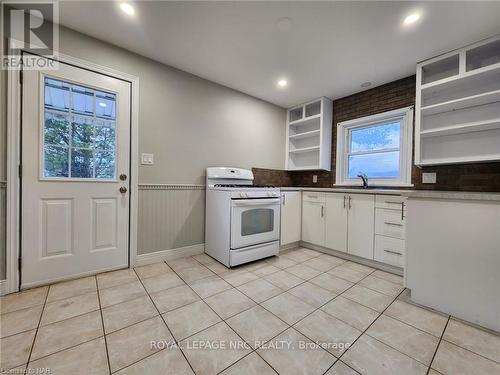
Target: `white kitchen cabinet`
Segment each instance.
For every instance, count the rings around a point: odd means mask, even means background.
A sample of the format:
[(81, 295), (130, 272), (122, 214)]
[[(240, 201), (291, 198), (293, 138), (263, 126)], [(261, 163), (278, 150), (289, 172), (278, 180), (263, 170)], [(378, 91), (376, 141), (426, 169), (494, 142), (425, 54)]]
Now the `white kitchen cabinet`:
[(325, 236), (325, 247), (343, 252), (347, 252), (348, 211), (347, 208), (348, 194), (340, 193), (330, 193), (326, 195), (325, 214), (326, 231)]
[(301, 191), (288, 191), (286, 192), (281, 192), (281, 231), (280, 242), (282, 246), (300, 241), (301, 237)]
[(302, 241), (321, 246), (324, 246), (325, 242), (325, 195), (320, 193), (308, 192), (303, 192), (302, 215)]
[(348, 253), (354, 255), (373, 260), (374, 238), (374, 232), (375, 220), (374, 216), (375, 204), (375, 199), (374, 195), (368, 194), (349, 194), (347, 206), (348, 206)]

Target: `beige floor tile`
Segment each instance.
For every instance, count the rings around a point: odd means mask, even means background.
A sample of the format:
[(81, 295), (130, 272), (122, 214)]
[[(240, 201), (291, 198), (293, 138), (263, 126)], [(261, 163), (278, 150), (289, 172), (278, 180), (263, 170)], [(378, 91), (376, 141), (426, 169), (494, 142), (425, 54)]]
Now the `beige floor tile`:
[(97, 292), (94, 291), (89, 293), (48, 303), (44, 307), (40, 325), (42, 326), (73, 317), (94, 311), (99, 310), (99, 302)]
[(225, 273), (230, 271), (230, 268), (227, 267), (217, 261), (213, 261), (213, 262), (205, 264), (204, 265), (217, 275), (221, 275)]
[(444, 315), (398, 300), (395, 300), (384, 313), (385, 314), (420, 329), (437, 337), (440, 337), (446, 325), (448, 318)]
[(293, 326), (295, 329), (313, 341), (321, 344), (323, 348), (332, 354), (338, 357), (347, 350), (362, 333), (361, 331), (324, 312), (320, 310), (317, 310)]
[(245, 270), (250, 272), (254, 272), (268, 265), (265, 261), (266, 260), (259, 260), (255, 261), (237, 266), (236, 269)]
[[(245, 346), (243, 341), (229, 327), (226, 323), (221, 322), (181, 342), (180, 345), (188, 360), (197, 375), (209, 375), (216, 374), (228, 367), (250, 352), (249, 348)], [(204, 347), (199, 347), (200, 342), (206, 344)]]
[(159, 351), (158, 345), (152, 345), (152, 342), (156, 342), (173, 343), (173, 339), (161, 317), (158, 316), (107, 335), (107, 341), (109, 360), (112, 373)]
[(302, 263), (302, 264), (319, 271), (324, 272), (328, 271), (337, 266), (336, 264), (333, 264), (329, 262), (324, 261), (322, 256), (314, 258), (313, 258), (306, 261)]
[(6, 296), (0, 297), (0, 313), (3, 314), (14, 311), (43, 304), (45, 301), (47, 295), (48, 287), (41, 287), (39, 288), (29, 289), (18, 293), (14, 293)]
[(193, 290), (202, 298), (206, 298), (213, 295), (232, 288), (232, 286), (224, 280), (218, 276), (213, 276), (208, 278), (196, 281), (190, 285)]
[(230, 289), (205, 299), (205, 302), (220, 316), (224, 319), (226, 319), (237, 314), (254, 306), (255, 304), (252, 300), (236, 289)]
[(154, 303), (160, 312), (160, 313), (164, 313), (175, 309), (199, 300), (200, 299), (196, 293), (187, 286), (185, 285), (161, 291), (151, 294), (151, 299), (152, 297)]
[(203, 265), (199, 264), (198, 266), (190, 268), (183, 268), (176, 271), (179, 276), (188, 284), (192, 283), (205, 278), (210, 277), (216, 274)]
[(339, 360), (324, 374), (327, 375), (358, 375), (359, 373), (348, 366), (341, 361)]
[(0, 315), (0, 338), (2, 338), (37, 328), (40, 318), (43, 306), (42, 304), (37, 306), (28, 308)]
[(399, 351), (411, 357), (428, 366), (429, 366), (438, 344), (439, 339), (431, 335), (385, 315), (381, 315), (366, 332), (369, 335)]
[(304, 280), (308, 280), (317, 276), (322, 273), (322, 272), (315, 269), (307, 266), (303, 264), (299, 264), (286, 269), (288, 270), (285, 271), (291, 273), (300, 278)]
[(322, 310), (360, 330), (363, 331), (379, 316), (379, 313), (358, 303), (345, 298), (340, 295), (333, 300), (325, 305)]
[(258, 354), (276, 370), (279, 374), (294, 375), (310, 375), (323, 374), (335, 361), (335, 357), (319, 347), (315, 345), (308, 339), (292, 328), (289, 329), (272, 340), (268, 346), (264, 346), (258, 350)]
[(155, 263), (143, 266), (137, 267), (135, 269), (136, 274), (138, 275), (140, 279), (144, 279), (152, 277), (161, 275), (166, 273), (173, 272), (173, 270), (163, 262), (159, 262), (161, 263)]
[(109, 374), (104, 338), (99, 338), (82, 344), (56, 353), (35, 361), (30, 362), (28, 368), (35, 373), (34, 371), (48, 368), (51, 369), (50, 374), (55, 375), (84, 375), (91, 374), (100, 375)]
[(138, 280), (137, 276), (133, 269), (124, 269), (120, 270), (99, 274), (97, 276), (97, 282), (99, 290), (112, 287), (133, 282)]
[(10, 369), (27, 363), (35, 335), (36, 330), (32, 330), (0, 339), (0, 369)]
[(299, 284), (305, 282), (302, 279), (292, 274), (282, 270), (278, 272), (266, 276), (263, 278), (281, 289), (286, 290), (290, 289)]
[(315, 308), (289, 293), (286, 292), (262, 303), (262, 306), (271, 312), (290, 325), (294, 324), (298, 321), (303, 318), (314, 310)]
[(440, 343), (435, 357), (431, 366), (434, 369), (445, 375), (485, 375), (500, 374), (500, 364), (489, 360), (483, 357), (443, 340)]
[(136, 299), (113, 305), (102, 310), (102, 314), (105, 332), (110, 333), (123, 328), (158, 315), (158, 312), (148, 296), (144, 296)]
[(267, 341), (287, 329), (289, 326), (274, 315), (260, 306), (256, 306), (227, 320), (226, 323), (241, 337), (253, 348), (259, 347), (263, 343)]
[(359, 284), (368, 288), (379, 292), (387, 295), (391, 297), (396, 297), (405, 287), (393, 283), (386, 280), (382, 279), (370, 275), (365, 278), (359, 282)]
[(185, 284), (183, 280), (173, 272), (169, 272), (142, 280), (144, 286), (148, 293), (153, 293), (157, 292), (161, 290), (169, 289), (174, 287), (183, 285)]
[(314, 257), (315, 256), (311, 256), (311, 254), (303, 252), (304, 251), (298, 250), (293, 250), (291, 251), (286, 253), (282, 255), (282, 256), (299, 263), (305, 261)]
[(100, 312), (96, 311), (68, 319), (39, 328), (33, 348), (31, 359), (35, 360), (45, 356), (71, 347), (99, 337), (103, 335), (103, 331)]
[(308, 281), (314, 284), (337, 294), (339, 294), (343, 292), (355, 284), (340, 278), (334, 276), (328, 273), (324, 273)]
[(266, 264), (266, 265), (259, 268), (253, 271), (252, 272), (258, 276), (264, 276), (269, 275), (276, 272), (280, 271), (280, 268), (277, 267), (269, 264)]
[(281, 269), (285, 269), (295, 265), (299, 263), (292, 260), (282, 256), (274, 256), (276, 257), (269, 258), (266, 262), (276, 267)]
[(259, 278), (260, 277), (255, 274), (245, 270), (240, 270), (240, 271), (233, 273), (228, 273), (221, 276), (224, 280), (233, 286), (236, 287), (255, 280)]
[(401, 276), (387, 272), (380, 270), (376, 270), (370, 275), (380, 278), (398, 285), (403, 286), (404, 281), (402, 276)]
[(366, 273), (360, 272), (352, 268), (348, 267), (344, 264), (334, 268), (329, 271), (328, 272), (328, 273), (353, 283), (356, 283), (366, 277)]
[(425, 375), (428, 368), (419, 362), (376, 340), (365, 334), (364, 333), (342, 357), (342, 361), (362, 374), (379, 375)]
[(343, 259), (332, 255), (327, 254), (323, 254), (316, 258), (314, 258), (320, 261), (328, 263), (334, 266), (335, 267), (343, 264), (347, 262), (347, 261)]
[(200, 262), (191, 257), (182, 257), (184, 258), (180, 258), (173, 260), (167, 261), (167, 263), (173, 270), (177, 272), (178, 271), (185, 268), (191, 268), (200, 266)]
[(351, 288), (342, 294), (343, 297), (353, 300), (357, 302), (373, 309), (377, 311), (382, 312), (386, 307), (390, 305), (393, 300), (393, 298), (383, 294), (364, 287), (362, 286), (356, 285)]
[(171, 331), (175, 339), (178, 341), (182, 340), (211, 326), (217, 323), (221, 320), (204, 301), (198, 301), (182, 307), (164, 314), (163, 317), (168, 327)]
[(168, 375), (194, 375), (194, 374), (186, 360), (179, 349), (169, 348), (171, 349), (165, 349), (127, 367), (117, 372), (116, 375), (145, 375), (149, 374)]
[(193, 256), (194, 259), (198, 261), (198, 262), (202, 264), (206, 264), (210, 263), (214, 261), (214, 258), (213, 258), (206, 254), (201, 254)]
[(283, 293), (283, 290), (263, 279), (258, 279), (242, 285), (237, 288), (239, 290), (256, 302), (260, 303), (277, 295)]
[(497, 362), (500, 363), (500, 335), (494, 334), (471, 326), (451, 318), (444, 333), (443, 339), (469, 350), (475, 353)]
[(342, 265), (346, 266), (345, 267), (351, 268), (359, 272), (365, 273), (367, 275), (375, 271), (375, 269), (371, 267), (360, 264), (355, 262), (348, 261)]
[(55, 284), (50, 285), (49, 294), (48, 292), (47, 302), (51, 302), (57, 300), (64, 299), (92, 292), (97, 291), (97, 285), (95, 276), (88, 277), (72, 280), (62, 282)]
[(294, 287), (287, 292), (299, 298), (305, 302), (317, 308), (325, 304), (336, 296), (337, 294), (328, 290), (322, 288), (316, 285), (309, 282), (307, 282)]
[(135, 281), (126, 284), (114, 286), (109, 288), (103, 289), (99, 289), (99, 296), (102, 309), (103, 308), (116, 304), (120, 303), (141, 297), (147, 295), (140, 281)]
[(276, 375), (276, 373), (259, 355), (254, 352), (248, 355), (237, 362), (227, 369), (222, 372), (221, 375)]

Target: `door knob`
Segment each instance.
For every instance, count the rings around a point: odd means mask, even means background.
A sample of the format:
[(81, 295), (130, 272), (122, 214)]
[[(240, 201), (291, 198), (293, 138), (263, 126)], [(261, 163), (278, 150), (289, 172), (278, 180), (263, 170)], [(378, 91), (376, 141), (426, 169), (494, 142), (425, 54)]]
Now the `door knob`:
[(121, 181), (125, 181), (127, 179), (127, 175), (125, 174), (121, 174), (119, 177), (119, 178)]
[(120, 187), (119, 191), (121, 192), (119, 193), (125, 194), (127, 192), (127, 188), (125, 187)]

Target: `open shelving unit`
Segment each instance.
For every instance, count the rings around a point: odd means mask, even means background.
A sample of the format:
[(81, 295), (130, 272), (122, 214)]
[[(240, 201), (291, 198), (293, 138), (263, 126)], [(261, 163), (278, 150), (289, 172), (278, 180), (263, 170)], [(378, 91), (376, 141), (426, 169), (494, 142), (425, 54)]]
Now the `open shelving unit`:
[(417, 165), (431, 165), (500, 160), (500, 35), (451, 52), (417, 64), (417, 77), (415, 131), (415, 161)]
[(333, 104), (331, 100), (323, 97), (307, 103), (291, 108), (287, 111), (287, 116), (286, 169), (295, 171), (306, 170), (331, 170), (331, 150), (332, 116)]

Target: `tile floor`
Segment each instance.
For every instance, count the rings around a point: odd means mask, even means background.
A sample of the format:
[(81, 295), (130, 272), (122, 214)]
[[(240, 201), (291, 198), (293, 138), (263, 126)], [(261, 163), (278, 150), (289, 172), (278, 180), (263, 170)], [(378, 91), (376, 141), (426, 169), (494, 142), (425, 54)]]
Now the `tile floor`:
[(25, 291), (1, 298), (1, 373), (22, 373), (27, 369), (51, 369), (51, 374), (260, 374), (432, 374), (500, 374), (500, 335), (465, 324), (455, 319), (409, 303), (408, 291), (404, 290), (401, 277), (300, 247), (276, 257), (229, 270), (206, 255), (202, 255), (102, 274)]

